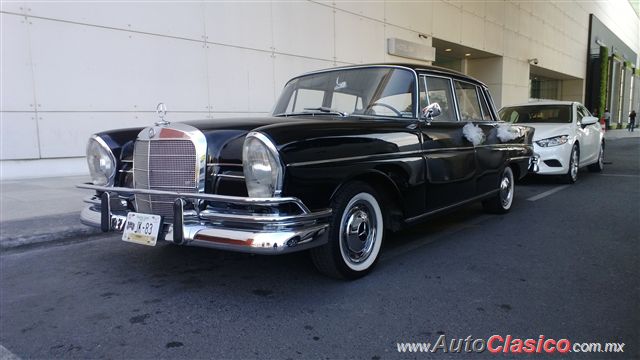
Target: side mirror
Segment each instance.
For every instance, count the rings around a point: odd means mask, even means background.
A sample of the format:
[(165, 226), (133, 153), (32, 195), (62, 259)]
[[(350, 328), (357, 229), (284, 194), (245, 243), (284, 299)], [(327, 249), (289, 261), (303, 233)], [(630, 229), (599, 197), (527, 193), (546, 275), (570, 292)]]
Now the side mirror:
[(437, 103), (431, 103), (431, 104), (422, 109), (422, 117), (428, 119), (426, 120), (431, 120), (435, 117), (439, 116), (442, 113), (440, 105)]
[(586, 126), (594, 124), (598, 122), (598, 118), (590, 116), (588, 117), (583, 117), (581, 121), (581, 125), (584, 126)]

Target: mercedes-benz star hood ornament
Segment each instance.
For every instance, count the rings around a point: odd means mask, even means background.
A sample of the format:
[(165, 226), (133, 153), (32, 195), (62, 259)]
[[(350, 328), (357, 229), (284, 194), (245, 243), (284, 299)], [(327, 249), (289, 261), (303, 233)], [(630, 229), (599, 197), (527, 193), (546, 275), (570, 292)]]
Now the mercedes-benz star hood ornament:
[(165, 126), (169, 124), (170, 122), (165, 119), (165, 118), (167, 111), (166, 105), (164, 103), (160, 102), (158, 104), (156, 108), (156, 112), (158, 115), (160, 120), (159, 121), (155, 123), (155, 125), (160, 126)]

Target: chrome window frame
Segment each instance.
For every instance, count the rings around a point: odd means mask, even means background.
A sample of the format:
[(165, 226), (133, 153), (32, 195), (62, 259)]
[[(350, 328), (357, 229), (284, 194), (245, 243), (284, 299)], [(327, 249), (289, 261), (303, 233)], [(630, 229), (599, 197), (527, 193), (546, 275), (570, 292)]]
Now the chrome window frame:
[[(476, 85), (478, 92), (478, 96), (482, 96), (481, 100), (480, 98), (481, 104), (481, 108), (483, 115), (483, 121), (488, 121), (488, 122), (492, 121), (496, 121), (496, 120), (495, 116), (491, 113), (491, 104), (487, 98), (485, 92), (489, 91), (488, 90), (482, 86), (478, 85)], [(486, 106), (486, 107), (489, 112), (489, 114), (488, 114), (491, 119), (492, 120), (488, 120), (484, 119), (484, 110), (482, 107), (482, 100)]]
[[(454, 121), (448, 120), (439, 120), (436, 116), (432, 121), (451, 123), (454, 122), (460, 122), (461, 120), (458, 110), (458, 105), (457, 98), (453, 84), (453, 78), (448, 76), (440, 75), (436, 75), (426, 72), (419, 75), (424, 78), (425, 84), (425, 88), (427, 96), (427, 99), (429, 99), (428, 91), (428, 87), (426, 81), (426, 77), (431, 77), (444, 79), (449, 81), (449, 86), (453, 100), (454, 107), (454, 111), (456, 118)], [(428, 100), (429, 104), (431, 102)]]
[[(478, 101), (478, 104), (480, 108), (480, 112), (482, 115), (482, 107), (480, 101), (480, 100), (478, 97), (478, 85), (475, 83), (468, 81), (456, 78), (451, 80), (456, 81), (468, 84), (472, 86), (476, 89), (476, 97)], [(472, 121), (483, 121), (483, 119), (479, 119), (481, 120), (470, 120)], [(459, 120), (462, 121), (461, 117), (459, 117)], [(454, 85), (454, 89), (455, 91), (455, 87)], [(465, 120), (468, 121), (470, 121), (469, 120)]]
[(305, 73), (292, 78), (284, 84), (283, 90), (290, 82), (306, 76), (337, 71), (357, 69), (380, 68), (387, 68), (407, 70), (413, 74), (414, 78), (413, 103), (414, 117), (394, 117), (383, 115), (367, 115), (367, 117), (378, 118), (391, 118), (401, 120), (409, 120), (414, 121), (420, 118), (419, 106), (418, 102), (419, 98), (418, 89), (418, 81), (419, 77), (417, 72), (414, 68), (398, 65), (357, 65), (353, 66), (350, 66), (318, 70)]

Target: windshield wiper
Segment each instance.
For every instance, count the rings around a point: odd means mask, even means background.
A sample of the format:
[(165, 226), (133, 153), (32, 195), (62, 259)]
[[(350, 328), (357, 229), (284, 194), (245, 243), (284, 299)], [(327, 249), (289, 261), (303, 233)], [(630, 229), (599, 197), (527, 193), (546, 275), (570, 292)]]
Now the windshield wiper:
[(339, 111), (337, 110), (326, 107), (312, 107), (303, 109), (307, 111), (287, 113), (280, 113), (273, 116), (283, 116), (288, 117), (286, 116), (305, 115), (314, 115), (318, 114), (327, 115), (338, 115), (342, 117), (345, 117), (349, 115), (348, 113)]
[(326, 107), (321, 107), (323, 106), (319, 107), (304, 108), (304, 110), (319, 111), (323, 113), (332, 114), (336, 114), (342, 116), (347, 116), (348, 114), (349, 113), (339, 111), (339, 110), (334, 109)]

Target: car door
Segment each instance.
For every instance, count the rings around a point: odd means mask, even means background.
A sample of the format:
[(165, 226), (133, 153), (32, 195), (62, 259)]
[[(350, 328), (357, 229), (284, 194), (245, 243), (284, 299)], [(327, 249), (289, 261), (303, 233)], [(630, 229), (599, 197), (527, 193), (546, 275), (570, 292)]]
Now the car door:
[(580, 143), (580, 164), (586, 164), (594, 162), (597, 158), (599, 150), (599, 133), (595, 126), (600, 126), (599, 123), (592, 125), (583, 126), (581, 123), (582, 119), (587, 116), (591, 116), (587, 109), (581, 105), (577, 105), (576, 110), (576, 129), (578, 136), (578, 140)]
[(462, 128), (466, 124), (459, 121), (459, 116), (451, 78), (428, 74), (420, 75), (419, 84), (421, 109), (434, 102), (439, 104), (442, 110), (440, 115), (429, 121), (421, 122), (421, 130), (423, 157), (426, 163), (426, 205), (427, 211), (431, 211), (455, 204), (473, 197), (475, 193), (474, 179), (476, 174), (475, 152), (472, 144), (464, 137)]
[[(467, 86), (468, 98), (474, 94), (477, 98), (481, 113), (481, 117), (477, 119), (473, 119), (473, 123), (483, 130), (484, 136), (484, 140), (482, 144), (475, 146), (476, 164), (476, 196), (484, 195), (496, 189), (501, 171), (506, 159), (507, 151), (505, 151), (504, 142), (500, 141), (497, 136), (498, 122), (497, 114), (494, 107), (488, 90), (475, 84), (474, 87)], [(475, 108), (475, 101), (473, 104)]]

